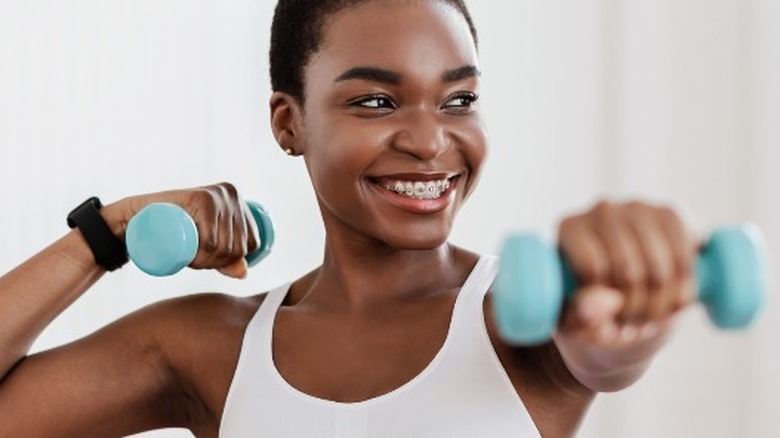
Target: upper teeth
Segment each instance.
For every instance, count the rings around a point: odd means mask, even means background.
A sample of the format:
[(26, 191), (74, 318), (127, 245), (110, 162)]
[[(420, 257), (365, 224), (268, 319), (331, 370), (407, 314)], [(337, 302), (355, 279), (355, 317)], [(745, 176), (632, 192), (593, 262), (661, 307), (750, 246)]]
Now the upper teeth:
[(435, 199), (441, 197), (444, 192), (450, 187), (450, 183), (449, 179), (442, 179), (444, 180), (421, 182), (423, 181), (401, 181), (397, 180), (393, 182), (386, 182), (383, 187), (398, 194), (417, 199)]

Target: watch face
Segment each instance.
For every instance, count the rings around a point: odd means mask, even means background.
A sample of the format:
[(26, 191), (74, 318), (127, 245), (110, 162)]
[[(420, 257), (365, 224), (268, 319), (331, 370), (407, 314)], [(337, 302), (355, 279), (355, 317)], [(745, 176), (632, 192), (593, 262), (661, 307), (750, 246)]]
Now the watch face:
[(77, 216), (86, 208), (98, 210), (102, 208), (102, 204), (98, 197), (94, 196), (89, 198), (83, 202), (73, 210), (69, 214), (67, 218), (67, 224), (71, 229), (76, 227), (77, 225), (74, 219)]
[(93, 204), (95, 208), (99, 210), (100, 209), (103, 207), (101, 202), (99, 198), (96, 196), (94, 196), (90, 198), (85, 202), (89, 202)]

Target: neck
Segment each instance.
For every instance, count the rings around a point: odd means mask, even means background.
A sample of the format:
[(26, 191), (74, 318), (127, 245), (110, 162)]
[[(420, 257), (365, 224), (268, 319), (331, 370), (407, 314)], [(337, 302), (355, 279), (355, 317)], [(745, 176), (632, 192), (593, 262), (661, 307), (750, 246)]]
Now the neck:
[(433, 249), (417, 250), (398, 250), (376, 242), (356, 242), (330, 235), (326, 238), (323, 265), (303, 279), (293, 299), (296, 304), (315, 309), (352, 312), (370, 312), (377, 309), (389, 309), (392, 305), (411, 300), (425, 298), (459, 289), (472, 269), (477, 256), (447, 243)]

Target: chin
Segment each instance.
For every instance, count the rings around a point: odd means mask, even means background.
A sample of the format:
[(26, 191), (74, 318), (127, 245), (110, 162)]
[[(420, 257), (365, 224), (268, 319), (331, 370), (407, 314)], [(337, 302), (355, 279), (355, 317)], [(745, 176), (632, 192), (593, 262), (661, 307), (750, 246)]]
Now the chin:
[(445, 244), (449, 237), (449, 232), (431, 233), (410, 233), (402, 235), (389, 236), (384, 240), (387, 245), (400, 250), (433, 250), (438, 248)]

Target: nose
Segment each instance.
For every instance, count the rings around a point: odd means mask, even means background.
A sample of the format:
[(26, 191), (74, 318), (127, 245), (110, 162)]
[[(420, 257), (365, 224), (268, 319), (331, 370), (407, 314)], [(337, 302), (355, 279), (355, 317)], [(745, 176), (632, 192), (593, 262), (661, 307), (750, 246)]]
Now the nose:
[(437, 115), (430, 112), (421, 110), (408, 113), (402, 121), (396, 134), (393, 139), (393, 147), (400, 152), (411, 155), (420, 160), (426, 161), (434, 159), (443, 153), (449, 146), (450, 140), (448, 137), (446, 128), (443, 122), (438, 119)]

